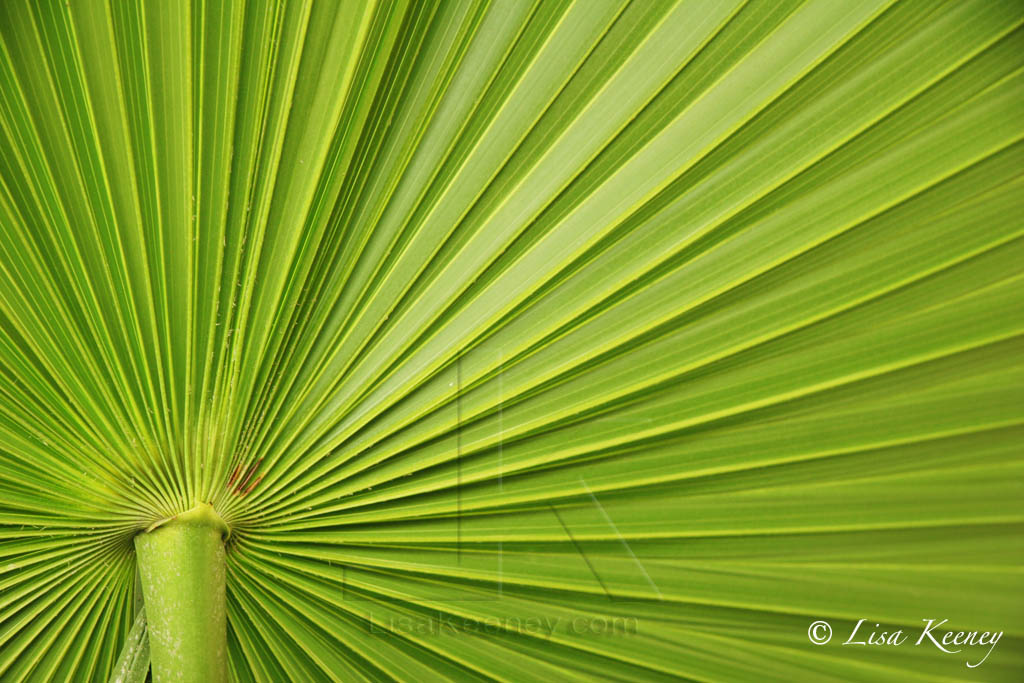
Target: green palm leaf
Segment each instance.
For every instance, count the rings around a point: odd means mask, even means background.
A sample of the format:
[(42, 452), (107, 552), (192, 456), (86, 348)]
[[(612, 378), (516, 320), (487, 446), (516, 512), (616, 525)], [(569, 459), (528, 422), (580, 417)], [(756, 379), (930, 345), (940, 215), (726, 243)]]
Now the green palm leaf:
[[(1017, 680), (1024, 669), (1023, 512), (1024, 348), (1024, 10), (1014, 0), (872, 2), (570, 1), (119, 2), (0, 2), (0, 679), (105, 680), (148, 662), (132, 538), (157, 522), (209, 502), (232, 530), (226, 546), (227, 672), (233, 680), (958, 680)], [(947, 654), (915, 639), (927, 619), (950, 620), (944, 629), (1004, 632), (1000, 642)], [(842, 646), (858, 620), (914, 635), (901, 647)], [(824, 647), (809, 642), (808, 626), (826, 619), (836, 636)]]

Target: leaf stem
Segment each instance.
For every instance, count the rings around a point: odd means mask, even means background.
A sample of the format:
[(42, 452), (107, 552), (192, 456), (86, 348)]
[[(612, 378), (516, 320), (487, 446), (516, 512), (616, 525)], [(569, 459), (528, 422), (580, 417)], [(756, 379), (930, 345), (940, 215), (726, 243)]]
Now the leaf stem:
[(155, 524), (134, 538), (148, 624), (154, 683), (172, 680), (201, 683), (218, 683), (227, 680), (226, 654), (225, 561), (224, 542), (229, 533), (228, 527), (211, 505), (202, 503), (189, 510)]

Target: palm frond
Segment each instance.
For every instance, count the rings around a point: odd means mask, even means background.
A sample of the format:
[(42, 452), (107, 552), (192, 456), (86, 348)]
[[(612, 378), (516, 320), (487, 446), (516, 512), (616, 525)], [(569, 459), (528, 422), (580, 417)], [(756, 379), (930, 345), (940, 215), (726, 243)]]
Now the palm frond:
[[(909, 630), (934, 617), (965, 629), (1006, 632), (983, 668), (988, 680), (1013, 680), (1024, 668), (1021, 439), (1024, 434), (1024, 175), (1024, 15), (1018, 2), (622, 2), (616, 1), (62, 2), (0, 2), (0, 679), (95, 680), (109, 677), (135, 620), (133, 536), (157, 520), (210, 501), (232, 528), (227, 560), (229, 670), (235, 680), (692, 680), (962, 679), (979, 650), (949, 656), (929, 647), (862, 648), (839, 645), (859, 619)], [(808, 643), (808, 624), (827, 619), (837, 637), (825, 648)]]

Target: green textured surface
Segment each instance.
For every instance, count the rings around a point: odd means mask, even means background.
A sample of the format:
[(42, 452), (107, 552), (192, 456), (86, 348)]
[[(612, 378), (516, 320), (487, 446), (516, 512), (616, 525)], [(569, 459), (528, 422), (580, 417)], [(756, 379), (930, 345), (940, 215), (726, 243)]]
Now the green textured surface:
[(225, 524), (210, 505), (201, 504), (170, 519), (161, 521), (153, 528), (136, 536), (134, 541), (144, 597), (146, 626), (154, 682), (181, 681), (188, 683), (216, 683), (227, 680), (227, 661), (224, 540), (229, 532)]
[(137, 613), (132, 628), (129, 632), (113, 670), (109, 679), (110, 683), (144, 683), (151, 670), (151, 658), (148, 627), (144, 610)]
[[(210, 502), (233, 530), (226, 551), (227, 677), (237, 681), (890, 681), (1024, 681), (1024, 6), (1017, 0), (679, 0), (208, 1), (2, 0), (0, 4), (0, 681), (109, 680), (135, 619), (135, 537), (155, 522)], [(980, 669), (977, 646), (949, 655), (930, 645), (842, 646), (857, 620), (918, 634), (927, 619), (948, 619), (948, 628), (1005, 632)], [(832, 641), (813, 646), (807, 628), (818, 619), (832, 623)]]

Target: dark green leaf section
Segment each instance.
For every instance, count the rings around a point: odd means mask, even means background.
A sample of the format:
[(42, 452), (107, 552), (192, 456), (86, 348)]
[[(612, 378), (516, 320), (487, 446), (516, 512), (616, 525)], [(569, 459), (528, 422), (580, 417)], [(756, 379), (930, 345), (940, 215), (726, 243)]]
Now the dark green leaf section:
[[(237, 681), (388, 680), (1019, 680), (1024, 666), (1024, 464), (1019, 453), (1024, 431), (1024, 10), (1014, 0), (810, 2), (555, 0), (146, 2), (0, 2), (0, 680), (105, 680), (114, 675), (134, 620), (135, 535), (155, 522), (209, 502), (232, 528), (226, 559), (227, 673)], [(949, 629), (1006, 632), (980, 669), (978, 647), (948, 655), (931, 646), (842, 647), (857, 620), (918, 634), (927, 619), (949, 619)], [(829, 620), (833, 642), (812, 646), (807, 626)]]

